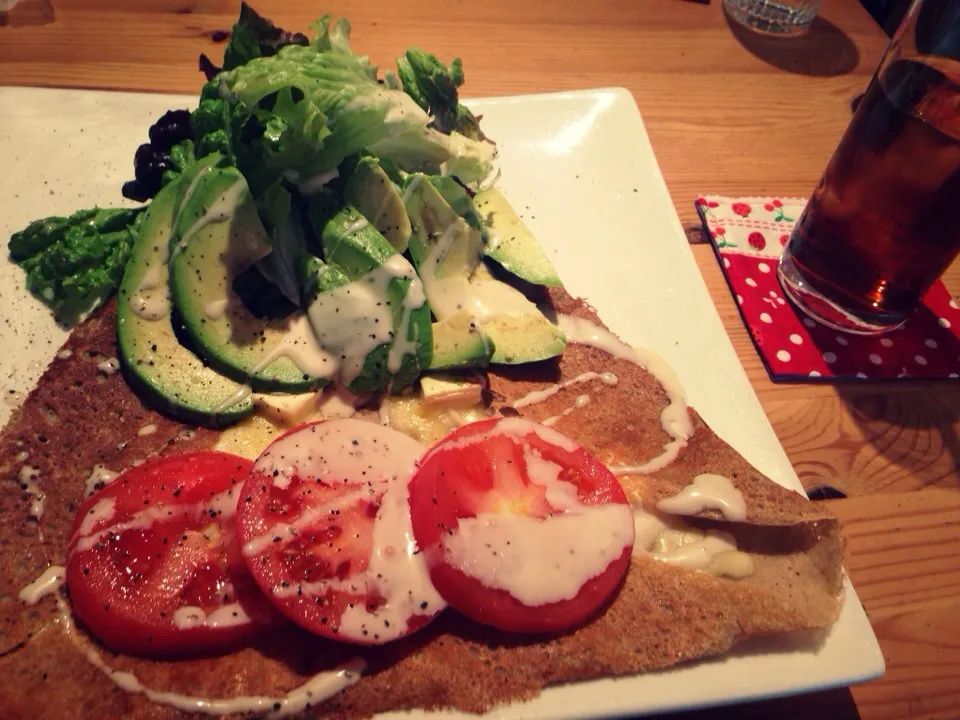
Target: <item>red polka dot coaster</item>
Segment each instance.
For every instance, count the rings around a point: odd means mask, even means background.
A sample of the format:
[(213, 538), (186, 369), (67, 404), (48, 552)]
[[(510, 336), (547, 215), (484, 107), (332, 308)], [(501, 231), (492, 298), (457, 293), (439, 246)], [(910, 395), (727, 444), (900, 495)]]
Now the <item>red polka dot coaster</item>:
[(816, 323), (787, 301), (776, 276), (776, 268), (780, 252), (805, 204), (803, 199), (744, 198), (734, 199), (716, 196), (699, 197), (696, 206), (711, 239), (729, 286), (737, 301), (740, 313), (771, 376), (774, 381), (848, 379), (888, 379), (909, 378), (942, 379), (960, 377), (960, 308), (939, 280), (923, 298), (922, 304), (899, 329), (880, 337), (868, 337), (841, 332)]

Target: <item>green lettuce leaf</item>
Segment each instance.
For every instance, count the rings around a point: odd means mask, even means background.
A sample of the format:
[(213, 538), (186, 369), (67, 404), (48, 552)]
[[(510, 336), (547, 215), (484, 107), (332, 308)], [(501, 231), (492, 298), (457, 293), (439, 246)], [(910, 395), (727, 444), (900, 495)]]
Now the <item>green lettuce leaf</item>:
[(126, 208), (108, 209), (93, 208), (79, 211), (68, 217), (50, 217), (35, 221), (9, 239), (10, 259), (26, 272), (28, 289), (54, 310), (61, 319), (70, 319), (97, 306), (119, 285), (134, 241), (137, 235), (143, 208), (130, 209)]
[(307, 37), (300, 33), (286, 31), (274, 25), (271, 20), (260, 15), (245, 2), (241, 2), (239, 17), (232, 30), (230, 40), (225, 50), (223, 64), (223, 70), (229, 70), (240, 66), (254, 58), (272, 56), (281, 48), (291, 44), (306, 45), (310, 42)]
[(169, 184), (180, 177), (189, 165), (197, 159), (194, 152), (194, 140), (186, 139), (175, 145), (169, 150), (169, 163), (170, 167), (164, 171), (162, 178), (162, 186)]
[(465, 82), (460, 58), (454, 58), (449, 69), (433, 55), (411, 47), (403, 56), (397, 59), (397, 72), (405, 92), (424, 110), (433, 118), (431, 126), (448, 135), (455, 131), (475, 141), (482, 141), (487, 139), (479, 126), (479, 118), (459, 102), (458, 88)]
[(272, 251), (257, 263), (260, 272), (294, 305), (302, 305), (302, 271), (304, 258), (308, 255), (307, 244), (307, 235), (304, 225), (304, 218), (298, 205), (298, 198), (279, 180), (266, 190), (258, 204), (259, 215), (271, 239)]
[[(331, 49), (318, 51), (316, 47), (287, 46), (271, 57), (256, 58), (243, 66), (218, 75), (217, 99), (207, 92), (207, 117), (216, 118), (213, 105), (221, 102), (219, 122), (238, 164), (254, 190), (268, 187), (282, 174), (299, 179), (332, 171), (349, 156), (365, 150), (393, 162), (405, 171), (436, 171), (442, 163), (454, 162), (448, 170), (457, 173), (466, 182), (475, 182), (488, 175), (493, 165), (494, 147), (462, 136), (448, 136), (428, 127), (431, 118), (404, 92), (387, 88), (371, 77), (374, 71), (365, 59), (347, 53), (342, 43), (334, 47), (330, 39)], [(235, 125), (238, 118), (244, 118), (240, 126)]]

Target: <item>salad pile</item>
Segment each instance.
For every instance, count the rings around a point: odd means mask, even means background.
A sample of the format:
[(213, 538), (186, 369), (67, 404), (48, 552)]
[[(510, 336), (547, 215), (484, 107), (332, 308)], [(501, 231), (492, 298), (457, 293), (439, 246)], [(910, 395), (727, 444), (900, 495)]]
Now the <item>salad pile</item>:
[(90, 311), (118, 290), (118, 332), (121, 357), (133, 384), (160, 398), (174, 414), (198, 422), (230, 422), (250, 411), (250, 392), (299, 393), (336, 382), (356, 393), (404, 390), (427, 371), (537, 361), (561, 354), (566, 340), (527, 297), (536, 286), (561, 284), (538, 244), (494, 185), (496, 148), (457, 93), (465, 78), (459, 58), (447, 66), (431, 54), (412, 47), (385, 73), (350, 48), (348, 22), (324, 16), (312, 24), (313, 37), (284, 31), (243, 3), (220, 67), (202, 55), (200, 65), (207, 78), (195, 110), (171, 110), (158, 119), (134, 157), (135, 178), (123, 187), (125, 197), (149, 204), (135, 208), (82, 210), (69, 217), (38, 220), (10, 238), (10, 258), (25, 270), (28, 288), (64, 319)]

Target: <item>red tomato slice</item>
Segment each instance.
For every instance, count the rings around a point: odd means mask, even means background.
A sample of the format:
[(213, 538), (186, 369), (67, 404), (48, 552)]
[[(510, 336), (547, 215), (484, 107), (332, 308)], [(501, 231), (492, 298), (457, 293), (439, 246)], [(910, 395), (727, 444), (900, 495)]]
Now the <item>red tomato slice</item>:
[(410, 485), (410, 502), (415, 540), (424, 551), (435, 587), (451, 606), (481, 623), (513, 632), (550, 632), (568, 629), (592, 617), (616, 590), (628, 568), (634, 539), (633, 515), (624, 492), (612, 473), (596, 458), (568, 438), (550, 429), (518, 417), (484, 420), (457, 429), (435, 445), (421, 461)]
[(404, 434), (380, 425), (353, 419), (338, 419), (305, 424), (275, 440), (258, 458), (243, 490), (238, 512), (238, 532), (245, 560), (261, 589), (283, 614), (311, 632), (342, 641), (363, 644), (385, 643), (419, 629), (446, 605), (433, 587), (413, 537), (408, 506), (408, 483), (416, 462), (425, 448)]
[(80, 505), (68, 549), (66, 578), (74, 611), (99, 639), (114, 649), (134, 654), (158, 656), (214, 652), (240, 645), (262, 628), (280, 619), (256, 587), (240, 555), (234, 524), (237, 500), (252, 464), (244, 458), (220, 452), (206, 451), (154, 458), (128, 471)]

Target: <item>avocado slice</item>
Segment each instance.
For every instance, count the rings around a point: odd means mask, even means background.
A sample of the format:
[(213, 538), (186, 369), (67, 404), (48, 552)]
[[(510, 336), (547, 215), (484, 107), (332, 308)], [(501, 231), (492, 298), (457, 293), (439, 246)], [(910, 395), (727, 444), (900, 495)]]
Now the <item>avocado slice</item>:
[(458, 369), (476, 367), (484, 367), (489, 364), (494, 353), (494, 344), (468, 311), (463, 310), (441, 321), (434, 323), (432, 327), (432, 335), (433, 347), (429, 370)]
[[(350, 390), (356, 393), (376, 391), (390, 387), (394, 392), (410, 385), (429, 364), (432, 347), (430, 313), (420, 280), (410, 263), (354, 208), (348, 205), (335, 214), (325, 225), (320, 236), (325, 260), (350, 278), (351, 284), (317, 296), (308, 311), (323, 348), (353, 357), (344, 379)], [(356, 353), (364, 351), (362, 364), (358, 369)]]
[(397, 188), (375, 158), (367, 156), (360, 159), (345, 187), (344, 194), (346, 201), (358, 210), (389, 243), (398, 252), (403, 253), (407, 248), (411, 233), (411, 225), (400, 194)]
[(485, 255), (493, 259), (506, 270), (520, 278), (534, 284), (556, 287), (562, 287), (562, 282), (552, 264), (535, 238), (499, 190), (491, 188), (477, 193), (473, 199), (474, 206), (484, 221), (488, 229), (488, 235)]
[[(414, 174), (407, 177), (403, 195), (407, 213), (411, 219), (412, 232), (409, 244), (409, 252), (422, 278), (425, 272), (436, 278), (469, 276), (480, 262), (484, 244), (481, 232), (470, 226), (447, 202), (427, 176), (420, 174)], [(431, 268), (424, 268), (429, 260)]]
[(519, 290), (493, 277), (483, 263), (483, 241), (480, 233), (456, 213), (432, 184), (421, 175), (409, 177), (405, 187), (406, 207), (412, 219), (413, 229), (409, 249), (421, 278), (434, 316), (441, 322), (465, 311), (471, 320), (480, 326), (494, 347), (489, 362), (497, 364), (517, 364), (542, 360), (559, 355), (565, 347), (565, 337)]
[[(481, 288), (481, 293), (496, 292), (500, 300), (490, 299), (486, 302), (501, 302), (518, 307), (528, 302), (527, 312), (495, 315), (483, 323), (483, 329), (494, 350), (491, 357), (491, 364), (512, 364), (542, 360), (561, 354), (567, 342), (562, 332), (552, 323), (523, 295), (505, 283), (496, 280), (486, 263), (480, 262), (470, 279), (473, 286)], [(505, 294), (500, 286), (505, 286), (510, 292)]]
[(472, 199), (465, 188), (452, 177), (448, 176), (429, 176), (430, 182), (455, 212), (460, 216), (472, 227), (483, 232), (484, 225)]
[(137, 239), (133, 246), (118, 293), (117, 316), (117, 331), (119, 351), (132, 385), (160, 407), (180, 418), (197, 424), (217, 426), (233, 423), (250, 414), (254, 408), (252, 400), (242, 386), (206, 367), (200, 359), (181, 344), (175, 334), (171, 319), (168, 282), (167, 252), (182, 188), (189, 187), (182, 182), (168, 184), (156, 196), (149, 206)]
[(271, 246), (243, 176), (233, 167), (214, 167), (202, 176), (181, 208), (170, 246), (171, 287), (174, 304), (182, 318), (184, 329), (198, 352), (215, 369), (257, 391), (301, 392), (326, 384), (337, 362), (321, 349), (303, 312), (298, 311), (279, 319), (257, 318), (245, 306), (232, 287), (233, 281), (253, 263), (271, 253)]

